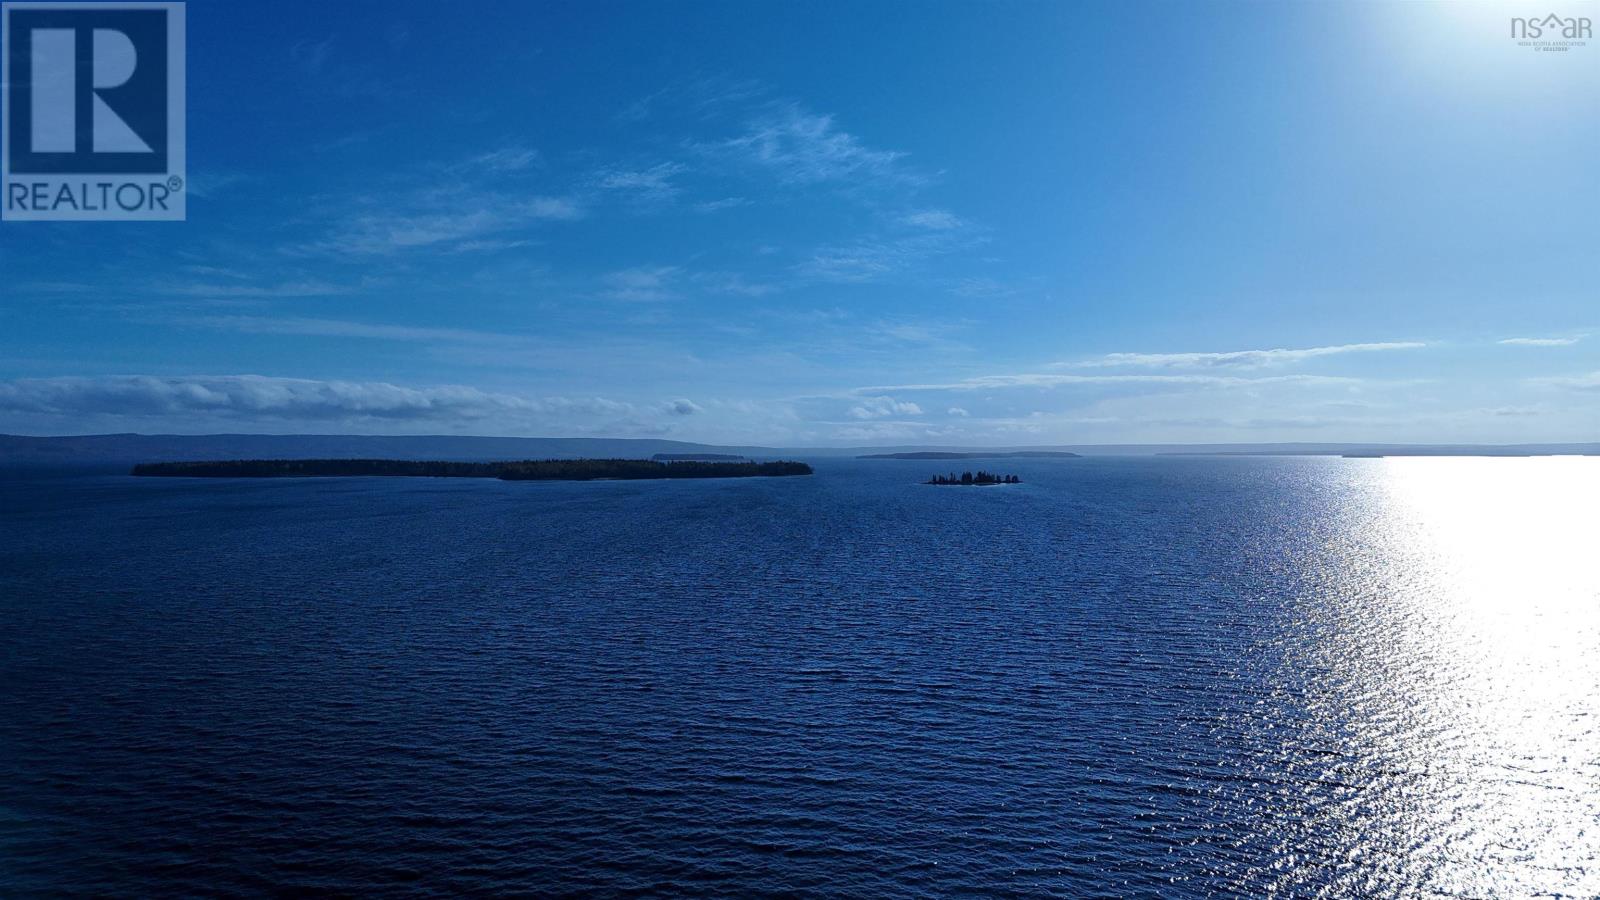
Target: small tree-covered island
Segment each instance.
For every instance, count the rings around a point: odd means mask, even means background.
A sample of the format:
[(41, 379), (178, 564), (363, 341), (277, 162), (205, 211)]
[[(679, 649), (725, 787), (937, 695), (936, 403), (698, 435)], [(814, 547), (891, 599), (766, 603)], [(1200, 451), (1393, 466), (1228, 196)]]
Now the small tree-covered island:
[(1020, 484), (1020, 477), (1013, 475), (1002, 475), (990, 473), (981, 470), (976, 473), (970, 471), (964, 472), (959, 476), (954, 474), (933, 476), (925, 483), (931, 485), (978, 485), (982, 486), (1008, 484)]
[(326, 459), (294, 460), (283, 459), (145, 463), (132, 467), (133, 476), (214, 477), (343, 477), (356, 476), (497, 478), (503, 480), (628, 480), (810, 475), (814, 471), (807, 463), (791, 461), (753, 462), (658, 461), (634, 459), (565, 459), (489, 462), (417, 461), (377, 459)]

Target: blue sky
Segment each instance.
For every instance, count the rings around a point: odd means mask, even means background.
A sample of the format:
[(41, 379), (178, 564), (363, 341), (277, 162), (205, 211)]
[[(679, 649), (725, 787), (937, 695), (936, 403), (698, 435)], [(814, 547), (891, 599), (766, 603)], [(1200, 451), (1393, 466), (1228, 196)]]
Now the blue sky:
[[(781, 444), (1596, 440), (1600, 428), (1600, 42), (1563, 53), (1536, 53), (1509, 38), (1509, 18), (1533, 7), (1491, 3), (560, 3), (195, 3), (189, 3), (188, 222), (0, 224), (0, 432), (36, 433), (241, 431), (645, 436)], [(1600, 18), (1600, 3), (1556, 2), (1538, 10)]]

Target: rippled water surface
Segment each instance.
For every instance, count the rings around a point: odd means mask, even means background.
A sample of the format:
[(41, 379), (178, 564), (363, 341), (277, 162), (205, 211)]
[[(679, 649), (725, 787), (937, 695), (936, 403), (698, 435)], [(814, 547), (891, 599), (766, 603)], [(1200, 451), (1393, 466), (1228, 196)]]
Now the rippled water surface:
[(0, 893), (153, 896), (331, 891), (353, 894), (649, 892), (887, 896), (976, 892), (1085, 895), (1499, 896), (1600, 895), (1600, 459), (1163, 459), (1007, 461), (1024, 485), (984, 488), (918, 486), (937, 463), (820, 460), (813, 478), (571, 484), (405, 479), (232, 481), (7, 476), (0, 488)]

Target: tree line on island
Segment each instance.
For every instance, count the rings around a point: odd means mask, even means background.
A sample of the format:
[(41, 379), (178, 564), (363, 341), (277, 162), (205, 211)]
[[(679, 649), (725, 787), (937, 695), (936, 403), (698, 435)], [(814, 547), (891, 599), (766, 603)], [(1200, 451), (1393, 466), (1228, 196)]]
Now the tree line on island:
[(143, 463), (132, 467), (132, 476), (221, 477), (327, 477), (360, 476), (497, 478), (503, 480), (628, 480), (810, 475), (814, 470), (806, 463), (790, 461), (756, 462), (659, 461), (635, 459), (561, 459), (489, 462), (417, 461), (382, 459), (281, 459)]
[(936, 475), (929, 479), (925, 484), (936, 485), (983, 485), (1020, 484), (1020, 478), (1015, 475), (999, 475), (980, 470), (975, 473), (968, 471), (962, 473), (959, 477), (953, 473), (946, 475)]

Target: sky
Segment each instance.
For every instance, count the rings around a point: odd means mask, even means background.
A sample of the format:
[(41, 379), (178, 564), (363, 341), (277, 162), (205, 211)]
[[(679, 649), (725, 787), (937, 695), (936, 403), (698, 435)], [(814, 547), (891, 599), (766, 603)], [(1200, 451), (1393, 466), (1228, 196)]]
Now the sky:
[(985, 3), (233, 2), (188, 3), (188, 220), (180, 223), (0, 223), (0, 432), (29, 434), (269, 432), (651, 437), (792, 446), (1308, 441), (1600, 441), (1600, 43), (1541, 53), (1510, 38), (1510, 16), (1552, 12), (1600, 20), (1600, 3), (1252, 2)]

